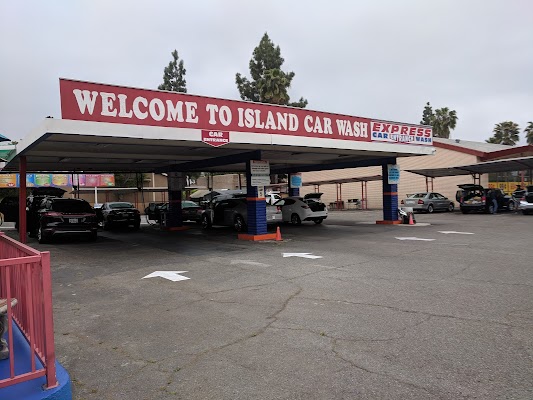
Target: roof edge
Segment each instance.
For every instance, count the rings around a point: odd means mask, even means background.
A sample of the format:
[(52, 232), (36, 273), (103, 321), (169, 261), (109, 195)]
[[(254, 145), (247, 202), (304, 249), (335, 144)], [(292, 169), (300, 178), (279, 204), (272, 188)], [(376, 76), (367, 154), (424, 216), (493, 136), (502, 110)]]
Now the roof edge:
[(467, 148), (460, 146), (458, 146), (451, 144), (439, 142), (434, 140), (432, 146), (460, 152), (467, 154), (473, 155), (481, 158), (485, 157), (488, 153), (481, 151)]
[(533, 153), (533, 145), (524, 145), (522, 146), (511, 146), (507, 149), (504, 149), (487, 153), (482, 157), (482, 161), (488, 161), (497, 159), (501, 157), (506, 157), (511, 156), (520, 157), (520, 154), (529, 152)]

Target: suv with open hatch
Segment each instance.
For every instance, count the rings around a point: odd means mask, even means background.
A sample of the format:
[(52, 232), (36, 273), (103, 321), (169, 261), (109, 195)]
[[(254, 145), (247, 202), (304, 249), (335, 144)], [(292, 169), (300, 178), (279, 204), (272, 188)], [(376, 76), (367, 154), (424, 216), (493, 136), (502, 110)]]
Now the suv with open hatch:
[(39, 243), (46, 243), (52, 240), (53, 237), (64, 235), (82, 235), (93, 241), (97, 240), (98, 221), (94, 210), (87, 201), (80, 199), (76, 199), (53, 197), (46, 197), (41, 200), (39, 204), (34, 204), (32, 208), (32, 214), (28, 219), (28, 231), (30, 235), (38, 238)]
[(484, 188), (483, 186), (475, 184), (463, 184), (457, 186), (461, 189), (457, 191), (456, 196), (457, 201), (460, 203), (460, 209), (463, 214), (466, 214), (472, 212), (478, 212), (493, 213), (494, 209), (493, 202), (490, 200), (494, 192), (494, 194), (498, 204), (498, 211), (504, 210), (513, 211), (515, 210), (516, 206), (511, 196), (505, 194), (501, 189), (495, 188)]

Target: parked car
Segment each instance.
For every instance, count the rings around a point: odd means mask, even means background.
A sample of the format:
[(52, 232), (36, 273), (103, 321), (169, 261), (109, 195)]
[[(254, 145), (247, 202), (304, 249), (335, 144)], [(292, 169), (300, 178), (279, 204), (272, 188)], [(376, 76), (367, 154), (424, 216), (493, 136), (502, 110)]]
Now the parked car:
[(161, 208), (167, 205), (169, 203), (161, 202), (150, 202), (148, 206), (144, 209), (145, 215), (149, 216), (148, 217), (148, 219), (152, 220), (159, 221), (160, 219)]
[(37, 205), (34, 198), (32, 204), (31, 215), (28, 219), (28, 231), (32, 236), (36, 236), (41, 244), (48, 242), (55, 236), (59, 236), (64, 234), (83, 235), (87, 236), (92, 241), (97, 240), (97, 234), (98, 224), (96, 215), (94, 210), (87, 201), (80, 199), (71, 199), (55, 197), (44, 197)]
[(401, 204), (407, 207), (412, 207), (414, 211), (422, 211), (430, 213), (437, 210), (441, 210), (446, 211), (453, 212), (455, 207), (454, 202), (439, 193), (431, 192), (422, 192), (408, 195), (406, 199), (401, 200)]
[(273, 204), (282, 199), (282, 198), (279, 192), (269, 192), (268, 194), (267, 192), (265, 196), (267, 204)]
[(140, 212), (136, 209), (132, 203), (126, 202), (105, 202), (101, 208), (101, 222), (105, 231), (117, 226), (133, 226), (134, 229), (140, 229)]
[(505, 194), (501, 189), (495, 188), (484, 188), (483, 186), (474, 184), (463, 184), (457, 186), (461, 189), (457, 191), (456, 196), (459, 200), (461, 212), (465, 214), (472, 212), (479, 212), (492, 213), (494, 208), (493, 203), (491, 200), (492, 193), (494, 191), (498, 205), (498, 211), (505, 210), (514, 211), (516, 205), (511, 196)]
[(19, 218), (19, 211), (18, 206), (19, 204), (18, 197), (14, 196), (8, 196), (3, 198), (0, 202), (0, 213), (3, 213), (4, 222), (18, 222)]
[(309, 193), (303, 197), (288, 197), (278, 201), (273, 205), (281, 207), (282, 213), (283, 222), (289, 222), (296, 225), (300, 225), (304, 221), (312, 221), (316, 224), (320, 224), (327, 218), (328, 214), (327, 206), (319, 200), (321, 199), (322, 193)]
[(520, 198), (518, 207), (522, 212), (524, 215), (531, 214), (533, 213), (533, 185), (529, 185), (531, 186), (527, 186), (525, 192), (523, 193), (523, 197)]
[(181, 201), (182, 213), (182, 221), (193, 221), (199, 223), (201, 222), (203, 212), (203, 208), (196, 203), (192, 201), (188, 200)]
[[(188, 200), (184, 200), (181, 202), (182, 212), (182, 221), (194, 221), (200, 223), (202, 218), (203, 208), (195, 202)], [(149, 207), (145, 208), (145, 213), (147, 214), (149, 219), (154, 220), (160, 222), (161, 218), (161, 214), (169, 211), (169, 203), (149, 203), (154, 205), (153, 209), (148, 214), (146, 211)]]
[[(235, 197), (213, 202), (212, 202), (208, 208), (202, 212), (202, 227), (206, 229), (211, 227), (212, 225), (233, 226), (237, 232), (241, 232), (246, 231), (248, 222), (247, 209), (247, 200), (243, 197)], [(267, 224), (278, 223), (282, 222), (282, 213), (281, 208), (275, 205), (266, 204), (266, 214)]]

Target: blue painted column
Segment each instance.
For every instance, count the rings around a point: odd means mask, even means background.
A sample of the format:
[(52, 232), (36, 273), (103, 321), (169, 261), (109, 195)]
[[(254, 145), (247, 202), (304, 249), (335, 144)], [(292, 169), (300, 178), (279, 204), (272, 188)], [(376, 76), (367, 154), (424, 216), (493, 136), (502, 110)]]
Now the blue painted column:
[(173, 228), (182, 226), (182, 214), (181, 212), (182, 190), (185, 184), (185, 178), (184, 173), (180, 172), (170, 172), (167, 177), (168, 185), (168, 189), (169, 207), (168, 211), (166, 224), (166, 228)]
[(397, 184), (388, 184), (388, 171), (387, 164), (382, 164), (382, 174), (383, 208), (383, 221), (398, 221), (398, 203)]
[(247, 200), (247, 217), (248, 235), (262, 235), (267, 233), (266, 208), (266, 202), (265, 198), (259, 198), (258, 187), (251, 186), (251, 165), (250, 161), (246, 161), (246, 168)]
[(300, 187), (292, 187), (291, 184), (292, 181), (291, 176), (293, 174), (289, 174), (288, 178), (289, 184), (289, 196), (300, 196)]

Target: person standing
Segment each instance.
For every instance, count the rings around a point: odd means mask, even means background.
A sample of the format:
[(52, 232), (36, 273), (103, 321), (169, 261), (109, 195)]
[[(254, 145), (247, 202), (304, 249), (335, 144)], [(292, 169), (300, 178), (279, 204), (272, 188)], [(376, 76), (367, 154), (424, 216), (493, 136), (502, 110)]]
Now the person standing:
[(495, 191), (494, 189), (489, 192), (489, 197), (492, 202), (493, 206), (492, 214), (496, 214), (498, 209), (498, 202), (496, 190)]

